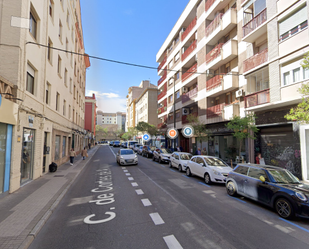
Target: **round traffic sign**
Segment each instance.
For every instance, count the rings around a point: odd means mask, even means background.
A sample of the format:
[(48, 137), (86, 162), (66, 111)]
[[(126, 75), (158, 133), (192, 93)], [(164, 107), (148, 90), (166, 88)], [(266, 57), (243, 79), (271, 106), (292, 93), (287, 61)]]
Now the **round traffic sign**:
[(168, 137), (171, 139), (176, 139), (178, 135), (178, 131), (176, 129), (172, 128), (170, 128), (167, 133)]
[(182, 130), (182, 132), (183, 136), (188, 138), (193, 136), (194, 134), (194, 128), (192, 126), (188, 125), (186, 126), (184, 126)]
[(150, 135), (146, 133), (143, 135), (143, 140), (146, 141), (148, 141), (150, 139)]

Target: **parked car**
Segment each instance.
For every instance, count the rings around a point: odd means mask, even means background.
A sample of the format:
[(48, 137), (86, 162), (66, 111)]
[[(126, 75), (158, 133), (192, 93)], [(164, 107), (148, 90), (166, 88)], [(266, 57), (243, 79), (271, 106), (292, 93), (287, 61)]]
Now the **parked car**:
[(148, 158), (151, 158), (153, 156), (153, 152), (156, 148), (155, 147), (143, 146), (142, 152), (142, 156), (144, 156)]
[(114, 141), (113, 146), (114, 147), (120, 147), (120, 141)]
[(159, 161), (157, 162), (162, 163), (164, 162), (169, 163), (170, 161), (170, 156), (172, 155), (172, 151), (168, 149), (162, 148), (156, 148), (153, 152), (153, 161)]
[(133, 164), (137, 165), (138, 163), (138, 158), (137, 156), (132, 149), (121, 149), (117, 152), (116, 157), (116, 162), (120, 165), (129, 165)]
[(113, 146), (114, 141), (110, 141), (109, 144), (111, 146)]
[(134, 144), (133, 151), (135, 151), (137, 154), (140, 146), (144, 146), (140, 144)]
[(172, 167), (178, 168), (179, 172), (186, 171), (187, 165), (187, 164), (191, 159), (193, 155), (189, 153), (183, 152), (173, 152), (173, 153), (170, 158), (169, 166)]
[(139, 144), (138, 143), (137, 141), (128, 141), (128, 148), (129, 148), (133, 149), (135, 144)]
[(129, 143), (126, 142), (122, 142), (121, 145), (123, 148), (127, 148), (127, 144)]
[(226, 185), (227, 192), (230, 196), (241, 195), (248, 198), (271, 207), (271, 208), (275, 209), (279, 216), (286, 219), (290, 219), (296, 216), (309, 218), (309, 185), (301, 183), (291, 172), (285, 169), (273, 166), (254, 164), (240, 164), (231, 172), (230, 172), (227, 178)]
[(142, 155), (143, 145), (142, 145), (138, 148), (137, 153), (138, 155)]
[(232, 168), (221, 159), (217, 157), (209, 156), (197, 155), (199, 156), (193, 156), (189, 162), (187, 164), (186, 171), (186, 175), (189, 176), (194, 175), (198, 176), (203, 177), (206, 184), (210, 184), (213, 182), (221, 183), (225, 183), (227, 175), (231, 170), (232, 172)]

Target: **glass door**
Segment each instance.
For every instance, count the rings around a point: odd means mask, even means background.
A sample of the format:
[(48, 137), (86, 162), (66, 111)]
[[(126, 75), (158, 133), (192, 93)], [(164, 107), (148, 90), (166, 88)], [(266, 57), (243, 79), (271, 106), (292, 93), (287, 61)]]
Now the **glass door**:
[(34, 152), (35, 135), (35, 131), (30, 129), (24, 128), (23, 133), (23, 146), (22, 151), (21, 170), (21, 183), (23, 183), (27, 181), (32, 179), (33, 175)]
[(3, 193), (4, 182), (5, 170), (6, 151), (7, 130), (7, 125), (2, 123), (0, 123), (0, 193)]

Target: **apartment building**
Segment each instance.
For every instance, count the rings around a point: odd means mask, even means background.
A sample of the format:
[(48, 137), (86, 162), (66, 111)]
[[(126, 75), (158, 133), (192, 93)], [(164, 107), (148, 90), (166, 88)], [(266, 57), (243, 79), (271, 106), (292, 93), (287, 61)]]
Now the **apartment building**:
[(157, 86), (153, 85), (147, 80), (143, 80), (138, 87), (134, 86), (130, 87), (128, 91), (127, 99), (126, 114), (126, 132), (129, 127), (136, 127), (139, 121), (143, 121), (153, 125), (157, 126), (158, 122), (157, 113), (157, 94), (158, 96)]
[[(16, 0), (12, 1), (4, 0), (0, 6), (2, 14), (0, 18), (0, 52), (2, 60), (0, 62), (0, 73), (2, 82), (7, 88), (11, 88), (13, 107), (11, 116), (17, 116), (17, 123), (10, 122), (7, 130), (12, 134), (6, 142), (6, 157), (4, 182), (6, 191), (13, 192), (27, 182), (37, 178), (48, 171), (48, 166), (52, 161), (60, 165), (69, 159), (69, 150), (73, 147), (78, 154), (83, 146), (85, 132), (84, 123), (85, 85), (86, 68), (90, 66), (89, 58), (81, 55), (59, 51), (53, 48), (84, 54), (84, 47), (79, 0), (64, 1), (60, 0)], [(0, 108), (2, 118), (3, 112)]]
[[(180, 132), (176, 142), (187, 151), (194, 152), (196, 143), (195, 138), (188, 139), (181, 135), (181, 128), (188, 123), (187, 118), (188, 114), (196, 115), (205, 125), (212, 134), (211, 139), (203, 142), (203, 147), (207, 147), (208, 154), (221, 157), (229, 162), (238, 153), (239, 143), (233, 136), (232, 131), (228, 130), (225, 125), (235, 115), (243, 117), (248, 113), (253, 113), (257, 115), (256, 124), (259, 129), (256, 140), (249, 140), (243, 143), (241, 154), (245, 157), (246, 161), (254, 163), (255, 153), (261, 152), (266, 164), (284, 167), (289, 169), (299, 177), (307, 178), (308, 159), (300, 159), (300, 143), (305, 149), (306, 141), (300, 142), (299, 130), (308, 137), (307, 126), (299, 126), (294, 122), (289, 122), (283, 117), (291, 108), (300, 102), (301, 98), (297, 91), (301, 84), (308, 81), (307, 70), (303, 70), (300, 65), (303, 55), (308, 49), (308, 36), (307, 19), (308, 12), (307, 1), (265, 0), (244, 0), (240, 1), (218, 0), (191, 0), (188, 4), (159, 50), (156, 57), (159, 64), (158, 71), (160, 78), (158, 85), (159, 90), (158, 101), (160, 107), (157, 112), (161, 122), (157, 127), (164, 128), (175, 127)], [(305, 154), (306, 150), (301, 151)]]
[(87, 145), (96, 143), (95, 142), (96, 130), (96, 107), (97, 109), (96, 103), (96, 99), (95, 94), (92, 94), (92, 96), (85, 96), (85, 123), (84, 128), (87, 132), (87, 134), (85, 137), (85, 142), (83, 142)]
[(117, 129), (120, 130), (125, 131), (126, 115), (127, 114), (123, 112), (111, 113), (105, 113), (101, 111), (97, 111), (97, 125), (98, 125), (106, 127), (113, 125), (117, 125)]

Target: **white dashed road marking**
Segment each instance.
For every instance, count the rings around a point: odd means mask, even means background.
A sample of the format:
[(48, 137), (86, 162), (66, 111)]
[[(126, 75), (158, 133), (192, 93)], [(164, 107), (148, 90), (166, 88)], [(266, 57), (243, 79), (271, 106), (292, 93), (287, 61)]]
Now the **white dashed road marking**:
[(128, 180), (133, 181), (135, 179), (132, 177), (128, 177)]
[(134, 187), (137, 187), (139, 185), (135, 182), (134, 182), (130, 184)]
[(122, 167), (122, 169), (126, 169), (126, 167)]
[(153, 221), (155, 225), (160, 225), (165, 223), (161, 217), (158, 213), (153, 213), (149, 214)]
[(145, 193), (140, 189), (136, 190), (135, 190), (138, 195), (141, 195)]
[(128, 170), (123, 170), (123, 172), (128, 172)]
[(132, 175), (129, 173), (124, 174), (127, 176), (128, 176)]
[(150, 199), (143, 199), (141, 200), (144, 206), (151, 206), (152, 205), (150, 201), (148, 200)]
[(167, 236), (163, 237), (163, 238), (169, 249), (181, 249), (183, 248), (175, 237), (174, 235), (171, 235)]

